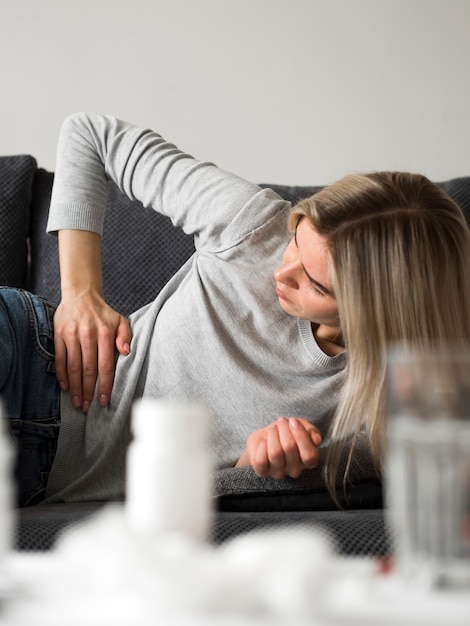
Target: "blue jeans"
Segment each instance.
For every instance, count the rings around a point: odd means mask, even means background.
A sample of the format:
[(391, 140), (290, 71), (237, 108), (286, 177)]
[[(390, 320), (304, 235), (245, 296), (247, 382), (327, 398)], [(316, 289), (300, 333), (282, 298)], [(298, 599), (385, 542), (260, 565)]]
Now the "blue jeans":
[(44, 497), (48, 477), (56, 451), (60, 422), (60, 389), (55, 375), (54, 356), (53, 321), (55, 306), (41, 298), (19, 289), (0, 287), (0, 393), (3, 411), (15, 449), (14, 472), (17, 490), (17, 506), (37, 505)]

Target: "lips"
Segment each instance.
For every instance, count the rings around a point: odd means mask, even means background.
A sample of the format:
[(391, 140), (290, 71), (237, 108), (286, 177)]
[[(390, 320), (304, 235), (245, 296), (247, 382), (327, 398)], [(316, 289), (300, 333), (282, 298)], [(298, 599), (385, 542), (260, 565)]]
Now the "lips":
[(287, 301), (287, 299), (283, 293), (276, 284), (276, 293), (277, 297), (283, 300)]

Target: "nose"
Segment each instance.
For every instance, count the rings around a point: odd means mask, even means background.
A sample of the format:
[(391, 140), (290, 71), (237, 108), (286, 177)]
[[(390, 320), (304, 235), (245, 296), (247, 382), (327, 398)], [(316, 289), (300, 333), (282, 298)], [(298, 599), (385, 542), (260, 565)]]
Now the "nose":
[(300, 265), (300, 261), (297, 259), (287, 262), (284, 260), (282, 264), (275, 270), (274, 275), (275, 280), (280, 283), (287, 285), (294, 288), (298, 288), (299, 284), (298, 280)]

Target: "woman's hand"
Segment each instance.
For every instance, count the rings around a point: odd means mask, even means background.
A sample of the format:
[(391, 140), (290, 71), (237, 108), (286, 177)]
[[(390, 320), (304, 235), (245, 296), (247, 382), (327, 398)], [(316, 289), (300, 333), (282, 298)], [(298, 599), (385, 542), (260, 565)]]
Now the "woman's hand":
[(305, 469), (311, 469), (316, 466), (319, 456), (318, 447), (321, 442), (321, 436), (317, 428), (304, 418), (287, 418), (281, 417), (275, 422), (254, 432), (248, 437), (245, 451), (237, 463), (236, 467), (251, 465), (256, 473), (262, 477), (269, 477), (280, 479), (285, 477), (298, 478)]
[(87, 412), (93, 396), (97, 379), (99, 379), (99, 402), (101, 406), (107, 406), (110, 399), (115, 369), (115, 348), (123, 355), (128, 355), (130, 351), (131, 333), (128, 321), (106, 304), (100, 294), (86, 292), (78, 297), (63, 299), (56, 311), (54, 319), (56, 376), (63, 391), (69, 390), (73, 406)]
[(61, 230), (58, 234), (62, 299), (54, 317), (54, 328), (56, 375), (63, 392), (69, 389), (73, 406), (87, 412), (93, 397), (97, 379), (99, 385), (98, 392), (99, 402), (102, 407), (109, 405), (115, 370), (115, 348), (124, 356), (130, 353), (131, 332), (128, 321), (106, 304), (104, 299), (100, 245), (102, 240), (97, 233), (79, 230)]

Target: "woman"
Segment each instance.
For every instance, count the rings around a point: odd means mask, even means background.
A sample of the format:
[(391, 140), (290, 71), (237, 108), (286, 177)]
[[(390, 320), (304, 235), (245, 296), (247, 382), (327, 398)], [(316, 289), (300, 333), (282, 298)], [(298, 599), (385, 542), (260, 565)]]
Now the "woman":
[[(78, 114), (65, 121), (59, 142), (57, 165), (48, 230), (59, 235), (62, 299), (54, 318), (55, 359), (58, 387), (48, 383), (53, 399), (60, 398), (60, 436), (47, 487), (48, 501), (121, 499), (124, 493), (125, 452), (129, 439), (129, 418), (135, 397), (146, 396), (205, 402), (213, 414), (210, 437), (216, 467), (251, 465), (261, 476), (295, 476), (317, 464), (320, 445), (328, 447), (326, 478), (331, 492), (335, 490), (337, 461), (346, 448), (352, 460), (358, 435), (365, 429), (378, 469), (381, 463), (384, 427), (383, 394), (384, 356), (388, 342), (398, 339), (470, 339), (470, 305), (468, 301), (469, 233), (460, 210), (438, 188), (422, 177), (403, 174), (380, 174), (348, 177), (293, 208), (278, 196), (180, 152), (156, 134), (105, 116)], [(128, 195), (165, 214), (195, 238), (196, 253), (150, 304), (133, 314), (128, 322), (104, 302), (99, 248), (109, 177)], [(34, 502), (41, 496), (39, 485), (23, 489), (23, 502)], [(9, 377), (9, 396), (26, 395)], [(20, 418), (37, 422), (34, 410)], [(47, 473), (47, 462), (43, 460), (39, 471)], [(42, 308), (32, 297), (35, 314)], [(8, 408), (11, 420), (19, 415)], [(42, 422), (58, 415), (42, 416)]]
[(351, 462), (355, 442), (361, 431), (365, 431), (375, 464), (379, 470), (383, 461), (385, 442), (385, 380), (387, 352), (392, 343), (407, 341), (422, 351), (437, 343), (469, 341), (470, 337), (470, 241), (467, 223), (459, 207), (438, 187), (423, 176), (396, 172), (382, 172), (349, 176), (297, 204), (290, 217), (291, 228), (305, 215), (318, 234), (326, 240), (331, 279), (337, 303), (343, 341), (347, 347), (348, 358), (344, 383), (328, 436), (330, 442), (325, 466), (326, 480), (331, 492), (336, 484), (339, 459), (348, 447)]

